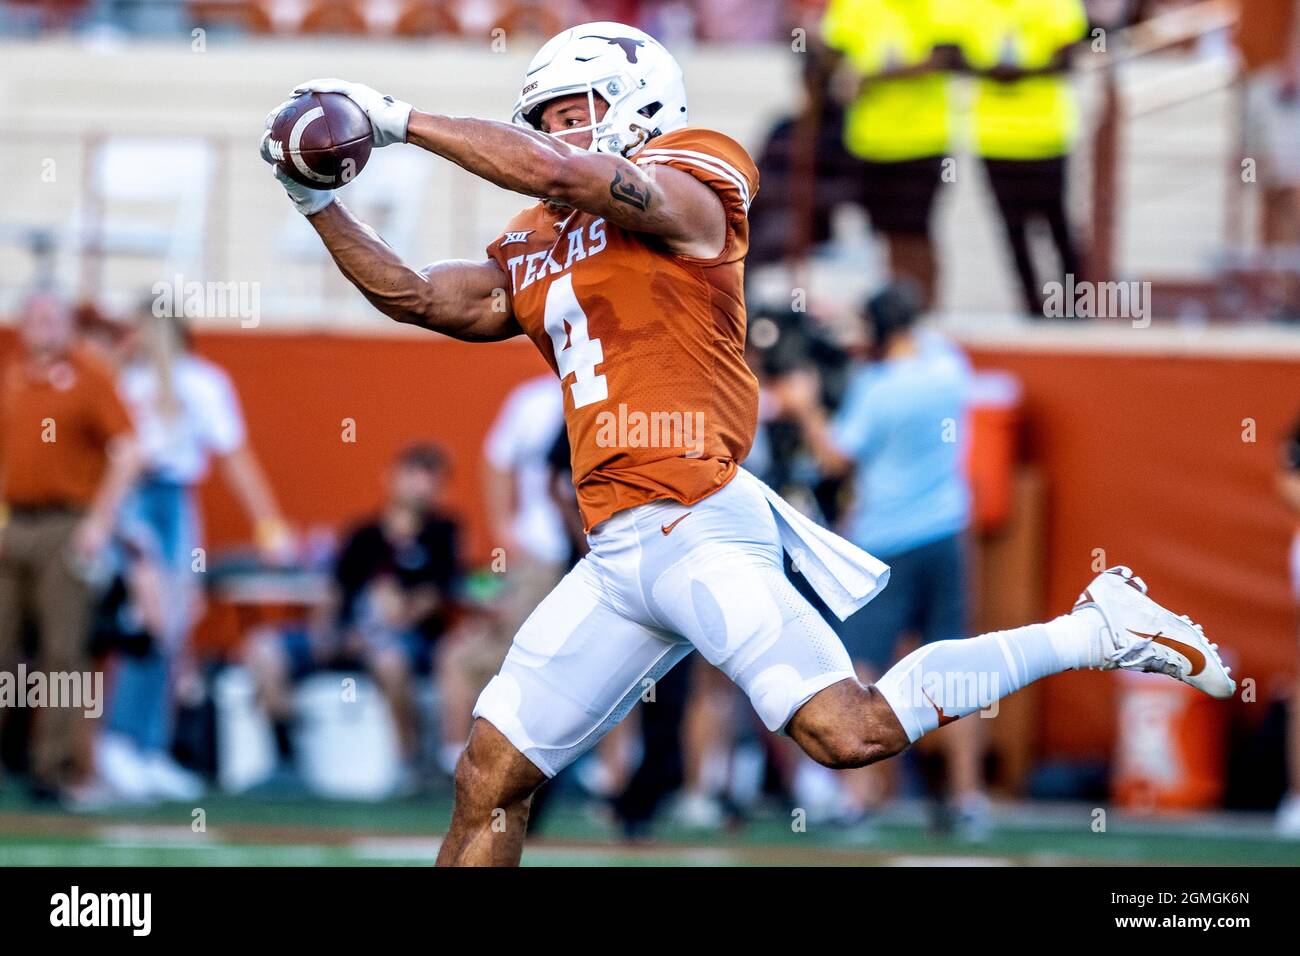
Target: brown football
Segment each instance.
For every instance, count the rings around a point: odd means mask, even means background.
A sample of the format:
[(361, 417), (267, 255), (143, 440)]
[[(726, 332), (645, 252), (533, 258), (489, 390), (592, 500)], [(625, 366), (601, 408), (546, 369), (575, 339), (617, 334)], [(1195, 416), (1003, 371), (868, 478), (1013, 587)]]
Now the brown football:
[(286, 174), (299, 183), (310, 188), (324, 190), (334, 189), (351, 181), (364, 168), (372, 150), (372, 130), (367, 116), (352, 100), (342, 94), (309, 92), (300, 95), (287, 103), (272, 121), (267, 148), (271, 157)]

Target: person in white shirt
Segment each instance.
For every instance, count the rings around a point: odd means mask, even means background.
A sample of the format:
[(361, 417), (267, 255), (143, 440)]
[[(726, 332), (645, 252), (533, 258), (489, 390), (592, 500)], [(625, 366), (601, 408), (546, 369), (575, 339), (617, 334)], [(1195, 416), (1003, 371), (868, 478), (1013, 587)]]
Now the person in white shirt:
[(471, 709), (480, 691), (497, 671), (519, 626), (567, 571), (571, 548), (563, 517), (550, 491), (551, 471), (549, 456), (563, 425), (563, 391), (550, 373), (523, 382), (509, 393), (485, 439), (483, 457), (483, 493), (489, 524), (491, 567), (506, 577), (491, 628), (462, 628), (461, 639), (449, 644), (444, 661), (444, 744), (441, 757), (445, 769), (451, 770), (468, 735)]
[(180, 319), (155, 315), (151, 300), (137, 313), (121, 349), (122, 364), (118, 386), (138, 434), (145, 464), (142, 478), (124, 506), (120, 535), (138, 559), (148, 563), (155, 593), (141, 602), (158, 610), (150, 624), (152, 640), (143, 654), (121, 655), (107, 715), (107, 729), (97, 748), (97, 765), (106, 782), (125, 800), (192, 799), (202, 791), (198, 779), (170, 758), (172, 693), (177, 662), (201, 608), (197, 560), (203, 537), (195, 494), (214, 461), (252, 521), (259, 549), (265, 558), (282, 559), (289, 547), (289, 533), (261, 467), (247, 442), (244, 420), (233, 385), (224, 370), (191, 352), (189, 333)]
[(494, 546), (542, 565), (562, 567), (569, 557), (569, 544), (561, 514), (548, 490), (550, 472), (549, 455), (563, 424), (563, 393), (550, 373), (524, 382), (510, 392), (490, 430), (484, 444), (484, 489)]

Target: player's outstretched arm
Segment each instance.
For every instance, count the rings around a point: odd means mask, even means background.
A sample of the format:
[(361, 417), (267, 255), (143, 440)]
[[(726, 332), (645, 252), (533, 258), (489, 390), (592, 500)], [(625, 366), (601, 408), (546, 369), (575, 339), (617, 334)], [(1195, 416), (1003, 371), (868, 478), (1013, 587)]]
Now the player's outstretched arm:
[(323, 241), (341, 272), (377, 309), (396, 321), (427, 328), (464, 341), (484, 342), (507, 339), (522, 333), (510, 306), (508, 277), (494, 261), (447, 260), (418, 271), (410, 267), (370, 228), (336, 201), (306, 217)]
[[(358, 220), (335, 199), (334, 191), (308, 188), (287, 175), (271, 147), (274, 121), (287, 104), (282, 104), (269, 114), (259, 151), (299, 212), (313, 225), (342, 273), (380, 311), (399, 322), (422, 326), (465, 341), (494, 341), (512, 337), (523, 332), (513, 317), (505, 274), (495, 262), (445, 261), (417, 272), (400, 259), (372, 228)], [(344, 92), (367, 113), (375, 146), (404, 141), (409, 107), (365, 87), (334, 80), (311, 81), (313, 90)], [(298, 95), (309, 87), (305, 85), (293, 91)]]
[(654, 166), (649, 173), (621, 156), (589, 152), (541, 132), (496, 121), (424, 113), (364, 85), (336, 79), (317, 79), (300, 84), (293, 92), (331, 92), (348, 96), (369, 116), (375, 147), (405, 141), (428, 150), (501, 187), (535, 198), (555, 201), (604, 218), (627, 229), (657, 236), (676, 254), (706, 258), (720, 254), (726, 244), (726, 214), (717, 193), (690, 175), (666, 166)]
[(721, 252), (726, 240), (725, 211), (715, 191), (685, 172), (665, 166), (651, 167), (653, 174), (622, 157), (578, 149), (544, 133), (497, 121), (429, 114), (411, 110), (407, 132), (408, 141), (449, 160), (494, 184), (532, 197), (555, 201), (604, 218), (624, 228), (658, 236), (676, 254), (709, 258)]

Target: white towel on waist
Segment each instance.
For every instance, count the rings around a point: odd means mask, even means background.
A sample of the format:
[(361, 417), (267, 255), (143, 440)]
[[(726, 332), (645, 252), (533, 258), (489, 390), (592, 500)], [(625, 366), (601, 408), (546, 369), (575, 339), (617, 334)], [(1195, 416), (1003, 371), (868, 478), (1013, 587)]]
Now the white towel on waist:
[(753, 474), (741, 469), (734, 480), (753, 481), (762, 491), (774, 512), (783, 548), (791, 557), (795, 570), (802, 573), (816, 592), (840, 620), (844, 620), (867, 603), (887, 585), (890, 568), (878, 559), (835, 533), (822, 527), (796, 509)]

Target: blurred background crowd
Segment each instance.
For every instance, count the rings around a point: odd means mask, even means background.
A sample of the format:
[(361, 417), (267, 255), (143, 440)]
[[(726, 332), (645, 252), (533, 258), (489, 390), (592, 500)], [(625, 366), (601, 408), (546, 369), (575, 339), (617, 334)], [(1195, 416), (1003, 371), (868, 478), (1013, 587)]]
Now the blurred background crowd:
[[(735, 134), (760, 162), (748, 272), (749, 360), (762, 386), (759, 436), (746, 467), (893, 568), (887, 591), (838, 629), (866, 681), (921, 642), (967, 636), (1065, 611), (1091, 573), (1131, 563), (1226, 646), (1248, 692), (1226, 708), (1139, 675), (1068, 674), (1005, 700), (997, 720), (963, 720), (891, 766), (833, 774), (762, 730), (733, 686), (694, 655), (659, 682), (623, 726), (538, 797), (541, 827), (553, 800), (587, 800), (638, 839), (664, 817), (701, 830), (741, 825), (764, 806), (795, 807), (859, 834), (896, 801), (925, 801), (932, 826), (979, 841), (997, 824), (993, 800), (1109, 800), (1145, 813), (1223, 808), (1276, 814), (1278, 832), (1300, 839), (1300, 728), (1295, 601), (1300, 592), (1300, 233), (1300, 4), (1290, 0), (805, 0), (3, 0), (0, 4), (0, 119), (6, 130), (0, 215), (0, 358), (0, 670), (104, 671), (108, 697), (100, 720), (65, 709), (0, 709), (4, 784), (75, 810), (198, 798), (206, 791), (374, 799), (445, 793), (476, 699), (524, 618), (585, 550), (570, 481), (560, 390), (525, 342), (476, 348), (388, 329), (342, 281), (253, 155), (262, 116), (297, 79), (332, 73), (372, 84), (437, 111), (505, 116), (530, 53), (548, 36), (582, 20), (618, 19), (654, 33), (684, 62), (694, 121)], [(476, 255), (520, 203), (410, 150), (386, 150), (341, 196), (412, 262)]]

